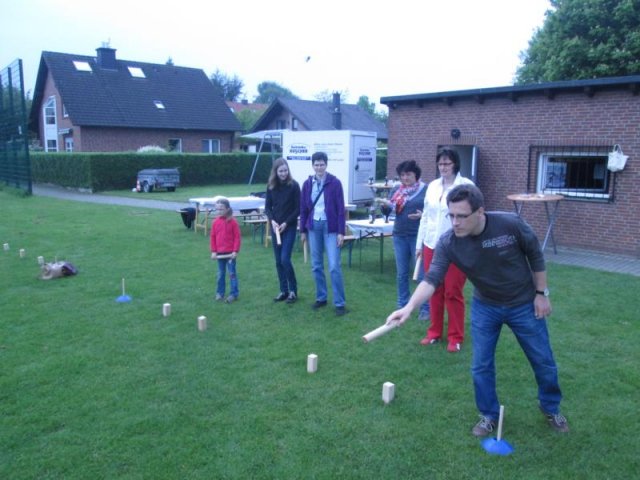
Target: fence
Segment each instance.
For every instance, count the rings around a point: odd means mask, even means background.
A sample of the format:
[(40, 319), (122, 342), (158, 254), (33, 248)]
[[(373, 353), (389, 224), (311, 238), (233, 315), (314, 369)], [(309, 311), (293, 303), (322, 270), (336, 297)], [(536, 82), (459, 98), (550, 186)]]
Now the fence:
[(0, 71), (0, 180), (7, 185), (24, 191), (31, 194), (32, 190), (31, 172), (28, 148), (28, 136), (26, 106), (23, 75), (22, 61), (18, 59)]

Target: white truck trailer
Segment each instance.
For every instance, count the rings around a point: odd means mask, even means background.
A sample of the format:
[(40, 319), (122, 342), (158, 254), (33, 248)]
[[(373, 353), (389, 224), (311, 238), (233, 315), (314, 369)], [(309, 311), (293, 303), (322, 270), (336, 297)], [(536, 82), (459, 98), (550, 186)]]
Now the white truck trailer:
[(327, 131), (282, 131), (282, 155), (288, 162), (292, 176), (301, 186), (309, 176), (314, 174), (310, 157), (316, 152), (321, 151), (326, 153), (328, 157), (328, 166), (327, 171), (339, 178), (342, 183), (345, 196), (345, 204), (362, 205), (372, 202), (375, 193), (368, 185), (376, 176), (376, 157), (377, 137), (375, 132), (370, 132), (346, 130), (329, 130)]

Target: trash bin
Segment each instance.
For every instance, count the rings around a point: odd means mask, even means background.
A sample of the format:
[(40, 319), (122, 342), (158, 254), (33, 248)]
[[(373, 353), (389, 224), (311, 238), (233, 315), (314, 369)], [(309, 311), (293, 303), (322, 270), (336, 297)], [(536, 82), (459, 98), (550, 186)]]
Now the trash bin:
[(196, 208), (188, 207), (190, 208), (183, 208), (179, 210), (180, 214), (181, 214), (182, 220), (186, 228), (191, 229), (195, 220), (196, 216)]

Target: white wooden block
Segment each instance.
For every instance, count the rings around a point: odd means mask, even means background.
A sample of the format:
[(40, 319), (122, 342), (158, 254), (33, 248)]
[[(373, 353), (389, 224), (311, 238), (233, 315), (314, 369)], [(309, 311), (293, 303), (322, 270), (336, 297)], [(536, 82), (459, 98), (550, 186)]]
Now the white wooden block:
[(162, 313), (164, 317), (168, 317), (171, 313), (171, 304), (169, 303), (164, 303), (162, 309)]
[(201, 331), (205, 331), (207, 328), (207, 320), (206, 316), (199, 316), (198, 319), (198, 330)]
[(387, 404), (391, 402), (394, 398), (395, 394), (395, 386), (393, 383), (389, 382), (385, 382), (383, 385), (382, 394), (382, 398), (385, 404)]
[(8, 251), (10, 248), (9, 243), (4, 243), (3, 247), (4, 249), (4, 251)]
[(26, 252), (24, 248), (23, 248), (19, 250), (19, 254), (20, 258), (24, 258), (26, 254)]
[(317, 371), (318, 363), (318, 356), (315, 354), (309, 354), (307, 358), (307, 372), (310, 373), (314, 373)]
[(38, 256), (37, 260), (39, 265), (41, 266), (44, 265), (45, 261), (44, 262), (44, 257), (42, 256)]

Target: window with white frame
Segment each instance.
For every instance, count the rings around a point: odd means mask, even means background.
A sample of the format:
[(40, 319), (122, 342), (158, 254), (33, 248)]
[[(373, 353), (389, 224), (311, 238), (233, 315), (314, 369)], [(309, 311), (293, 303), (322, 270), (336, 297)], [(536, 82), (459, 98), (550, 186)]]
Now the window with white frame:
[(610, 173), (607, 169), (608, 153), (609, 147), (564, 147), (556, 150), (550, 149), (548, 151), (540, 152), (538, 161), (537, 192), (549, 194), (561, 194), (566, 197), (582, 199), (609, 200), (611, 196), (610, 187)]
[(298, 125), (298, 119), (294, 117), (293, 117), (291, 121), (292, 129), (293, 130), (295, 131), (298, 130), (299, 126)]
[(216, 139), (205, 139), (203, 140), (202, 141), (202, 152), (205, 153), (220, 153), (220, 140)]
[(69, 115), (67, 111), (66, 107), (63, 103), (62, 107), (63, 113), (63, 117), (68, 119)]
[(73, 141), (73, 137), (65, 137), (65, 151), (69, 153), (73, 152), (74, 143)]
[(56, 152), (58, 151), (57, 140), (53, 139), (48, 139), (46, 143), (46, 151), (49, 152)]
[(51, 96), (47, 101), (44, 107), (44, 111), (45, 123), (47, 125), (56, 125), (56, 101), (54, 96)]
[(84, 61), (74, 60), (73, 63), (77, 71), (88, 72), (92, 72), (92, 70), (90, 64), (86, 61)]
[(182, 153), (182, 140), (179, 138), (176, 139), (169, 139), (168, 142), (168, 150), (172, 152)]
[(146, 78), (146, 76), (144, 72), (141, 67), (127, 66), (128, 70), (131, 76), (135, 78)]

